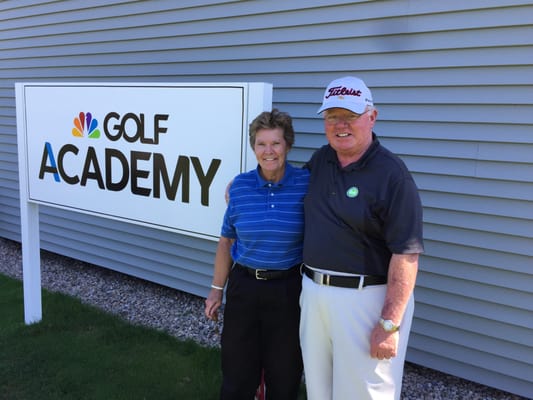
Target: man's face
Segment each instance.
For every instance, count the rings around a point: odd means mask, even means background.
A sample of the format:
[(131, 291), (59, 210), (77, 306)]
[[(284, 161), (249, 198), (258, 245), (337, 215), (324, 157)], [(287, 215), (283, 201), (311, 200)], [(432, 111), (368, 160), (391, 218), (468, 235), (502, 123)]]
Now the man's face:
[(326, 137), (331, 146), (338, 152), (356, 152), (361, 148), (366, 146), (372, 138), (372, 130), (376, 119), (377, 113), (375, 109), (370, 109), (361, 114), (357, 114), (342, 108), (332, 108), (324, 111), (324, 121)]

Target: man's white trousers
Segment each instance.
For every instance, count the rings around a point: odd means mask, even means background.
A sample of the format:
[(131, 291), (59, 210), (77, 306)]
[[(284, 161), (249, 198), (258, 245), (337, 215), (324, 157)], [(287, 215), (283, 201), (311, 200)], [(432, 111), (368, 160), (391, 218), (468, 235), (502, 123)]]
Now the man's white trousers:
[(412, 295), (401, 323), (398, 355), (390, 360), (379, 360), (370, 357), (370, 338), (371, 332), (380, 318), (386, 291), (386, 285), (367, 286), (361, 289), (352, 289), (327, 286), (316, 284), (304, 274), (300, 300), (301, 312), (300, 335), (308, 400), (378, 400), (398, 400), (400, 396), (405, 356), (414, 309), (414, 299)]

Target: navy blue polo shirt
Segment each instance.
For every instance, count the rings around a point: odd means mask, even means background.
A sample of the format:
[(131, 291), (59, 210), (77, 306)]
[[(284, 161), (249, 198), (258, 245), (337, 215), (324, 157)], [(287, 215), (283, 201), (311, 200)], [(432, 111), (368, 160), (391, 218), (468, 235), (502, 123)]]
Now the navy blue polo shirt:
[(304, 227), (304, 209), (303, 202), (308, 186), (310, 172), (306, 169), (295, 168), (286, 162), (284, 177), (277, 183), (269, 182), (262, 178), (259, 172), (259, 166), (254, 170), (238, 175), (234, 180), (229, 191), (230, 200), (224, 217), (221, 235), (228, 238), (236, 239), (231, 250), (232, 257), (235, 262), (253, 268), (284, 270), (302, 262), (302, 254)]
[(410, 254), (423, 252), (422, 225), (422, 208), (417, 188), (413, 179), (402, 160), (380, 144), (373, 133), (373, 142), (360, 160), (343, 168), (340, 165), (335, 151), (330, 145), (326, 145), (316, 151), (306, 165), (311, 171), (311, 176), (308, 193), (305, 199), (305, 234), (303, 259), (306, 264), (314, 267), (349, 273), (386, 276), (392, 254)]

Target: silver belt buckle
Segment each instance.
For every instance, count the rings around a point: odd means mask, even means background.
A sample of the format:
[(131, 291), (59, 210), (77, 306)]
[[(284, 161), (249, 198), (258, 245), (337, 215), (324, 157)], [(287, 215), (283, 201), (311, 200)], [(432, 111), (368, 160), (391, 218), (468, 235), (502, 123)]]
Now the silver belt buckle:
[(312, 278), (313, 282), (317, 284), (322, 285), (323, 275), (317, 271), (311, 270), (312, 274)]
[(257, 274), (261, 271), (268, 271), (264, 269), (256, 269), (255, 272), (255, 278), (258, 280), (267, 280), (267, 278), (261, 277)]
[(359, 281), (358, 290), (359, 290), (363, 289), (364, 285), (364, 277), (365, 279), (364, 275), (360, 275), (362, 276), (359, 276)]
[(330, 281), (330, 275), (324, 274), (320, 272), (316, 271), (313, 271), (313, 281), (318, 284), (321, 285), (325, 285), (329, 286), (330, 284), (329, 279)]

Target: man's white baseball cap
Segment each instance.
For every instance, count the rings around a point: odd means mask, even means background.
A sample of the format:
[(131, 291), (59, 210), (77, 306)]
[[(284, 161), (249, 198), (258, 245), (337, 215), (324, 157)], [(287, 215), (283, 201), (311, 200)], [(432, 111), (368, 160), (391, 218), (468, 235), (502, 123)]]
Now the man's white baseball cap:
[(351, 76), (347, 76), (332, 81), (326, 89), (323, 98), (323, 102), (317, 113), (320, 113), (327, 109), (334, 108), (343, 108), (351, 111), (355, 113), (360, 114), (364, 112), (367, 106), (373, 106), (372, 94), (370, 90), (362, 80), (356, 77)]

